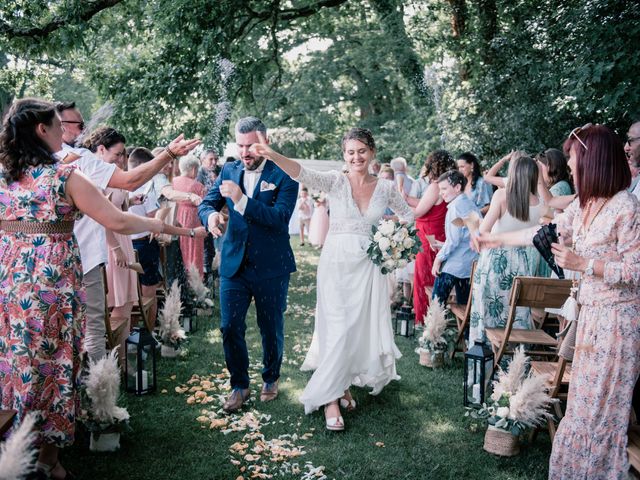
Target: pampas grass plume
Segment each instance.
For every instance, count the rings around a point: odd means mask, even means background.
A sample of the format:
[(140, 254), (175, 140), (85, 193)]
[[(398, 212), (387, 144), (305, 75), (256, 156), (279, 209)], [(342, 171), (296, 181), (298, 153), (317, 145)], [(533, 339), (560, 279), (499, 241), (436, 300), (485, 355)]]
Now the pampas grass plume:
[(6, 442), (0, 445), (0, 480), (12, 480), (21, 479), (35, 470), (35, 458), (37, 450), (34, 446), (34, 442), (36, 438), (36, 433), (33, 429), (36, 418), (35, 414), (32, 412), (26, 415), (23, 420), (21, 425), (16, 429)]
[(162, 310), (158, 316), (160, 324), (160, 334), (164, 343), (172, 343), (171, 341), (178, 338), (182, 338), (179, 320), (182, 308), (182, 303), (180, 297), (180, 287), (177, 280), (174, 280), (166, 297), (164, 305)]
[(549, 415), (548, 410), (549, 405), (553, 401), (547, 392), (547, 378), (544, 376), (537, 376), (533, 375), (524, 379), (519, 389), (510, 398), (508, 418), (518, 421), (530, 427), (541, 425)]
[(430, 306), (427, 314), (425, 317), (425, 329), (422, 336), (434, 346), (442, 341), (444, 333), (447, 327), (447, 322), (444, 307), (438, 300), (433, 300)]
[(525, 354), (524, 347), (520, 346), (515, 350), (512, 361), (510, 363), (507, 371), (500, 369), (497, 375), (497, 379), (493, 385), (493, 392), (491, 397), (494, 401), (498, 401), (504, 393), (515, 393), (520, 387), (524, 379), (528, 361), (529, 359)]
[(188, 267), (187, 276), (189, 285), (195, 296), (198, 303), (200, 304), (204, 304), (208, 306), (213, 306), (213, 301), (209, 297), (210, 289), (206, 287), (200, 276), (199, 270), (197, 268), (193, 263)]
[(129, 415), (126, 409), (117, 406), (116, 404), (120, 391), (120, 377), (121, 373), (118, 363), (118, 346), (104, 357), (97, 361), (91, 361), (88, 375), (86, 381), (86, 388), (87, 394), (91, 400), (91, 414), (99, 423), (112, 423), (118, 421), (125, 421), (129, 419)]

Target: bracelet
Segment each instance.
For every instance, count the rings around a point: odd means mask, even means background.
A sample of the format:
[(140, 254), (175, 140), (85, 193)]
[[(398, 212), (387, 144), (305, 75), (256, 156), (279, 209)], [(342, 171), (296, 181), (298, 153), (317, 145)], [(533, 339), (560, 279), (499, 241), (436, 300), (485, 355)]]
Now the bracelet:
[(165, 149), (164, 150), (169, 156), (172, 160), (177, 160), (178, 156), (167, 146), (163, 148)]
[(113, 247), (109, 250), (114, 251), (118, 249), (121, 249), (121, 246), (119, 245), (114, 247)]
[(192, 238), (196, 237), (195, 236), (195, 231), (193, 228), (189, 230), (189, 236)]

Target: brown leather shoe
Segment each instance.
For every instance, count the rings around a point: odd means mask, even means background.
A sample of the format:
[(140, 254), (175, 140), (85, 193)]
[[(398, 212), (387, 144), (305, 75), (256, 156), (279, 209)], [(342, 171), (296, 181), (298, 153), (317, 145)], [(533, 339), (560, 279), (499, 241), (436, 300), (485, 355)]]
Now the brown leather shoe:
[(244, 389), (234, 388), (232, 392), (225, 402), (223, 406), (223, 410), (229, 413), (234, 412), (240, 409), (245, 402), (249, 399), (250, 395), (250, 389)]
[(271, 383), (264, 383), (261, 392), (260, 399), (262, 402), (266, 402), (274, 400), (278, 395), (278, 381)]

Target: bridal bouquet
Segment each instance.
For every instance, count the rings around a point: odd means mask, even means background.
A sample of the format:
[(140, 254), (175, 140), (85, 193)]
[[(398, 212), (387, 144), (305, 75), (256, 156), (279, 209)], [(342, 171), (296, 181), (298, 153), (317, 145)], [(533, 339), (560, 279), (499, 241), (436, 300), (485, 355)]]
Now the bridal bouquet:
[(383, 219), (376, 225), (372, 226), (372, 230), (370, 238), (371, 242), (367, 250), (367, 254), (374, 264), (380, 266), (383, 274), (389, 273), (399, 268), (405, 267), (409, 263), (414, 260), (418, 252), (420, 252), (422, 246), (414, 225), (404, 225), (389, 219), (387, 220)]

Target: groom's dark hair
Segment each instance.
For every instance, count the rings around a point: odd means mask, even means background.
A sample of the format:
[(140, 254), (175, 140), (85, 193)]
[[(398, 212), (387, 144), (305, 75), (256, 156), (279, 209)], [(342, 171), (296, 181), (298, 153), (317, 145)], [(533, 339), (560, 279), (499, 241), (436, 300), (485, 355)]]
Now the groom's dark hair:
[(256, 117), (249, 116), (251, 117), (244, 117), (237, 121), (235, 128), (235, 132), (244, 134), (253, 132), (258, 131), (266, 135), (267, 131), (267, 127), (265, 125), (261, 120)]

